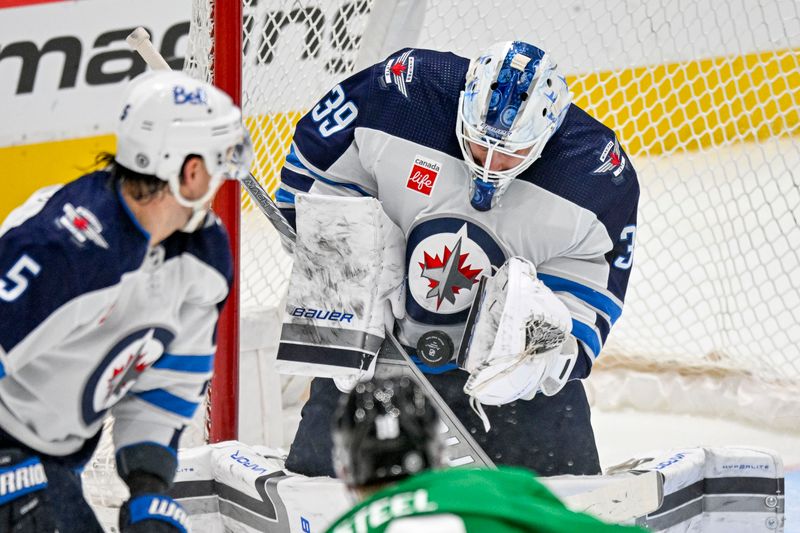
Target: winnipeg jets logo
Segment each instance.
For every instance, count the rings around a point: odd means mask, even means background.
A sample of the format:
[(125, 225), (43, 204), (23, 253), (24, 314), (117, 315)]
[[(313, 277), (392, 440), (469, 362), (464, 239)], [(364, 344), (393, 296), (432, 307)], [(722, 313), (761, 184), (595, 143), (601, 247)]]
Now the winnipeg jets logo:
[[(426, 309), (440, 313), (450, 313), (457, 312), (468, 306), (471, 300), (471, 289), (482, 273), (490, 270), (491, 265), (485, 253), (471, 240), (467, 237), (466, 224), (456, 233), (445, 233), (433, 235), (420, 243), (412, 255), (412, 260), (417, 265), (412, 270), (409, 282), (413, 296)], [(413, 275), (415, 269), (418, 276)]]
[(412, 82), (414, 70), (414, 57), (411, 55), (414, 50), (410, 50), (395, 58), (391, 58), (385, 62), (383, 76), (380, 80), (382, 88), (387, 88), (394, 85), (407, 100), (409, 97), (406, 85)]
[(163, 354), (166, 348), (174, 337), (174, 334), (160, 327), (152, 326), (129, 334), (115, 344), (93, 372), (84, 389), (82, 406), (84, 421), (89, 424), (101, 417), (105, 411), (122, 399), (131, 389), (143, 373), (155, 363)]
[(153, 337), (153, 331), (151, 328), (141, 343), (136, 351), (128, 355), (127, 361), (125, 361), (119, 366), (113, 368), (111, 378), (107, 385), (107, 391), (105, 401), (113, 397), (120, 397), (136, 380), (139, 376), (148, 366), (145, 361), (147, 344)]
[(471, 289), (482, 269), (473, 269), (466, 264), (469, 253), (461, 254), (462, 237), (459, 237), (452, 250), (445, 246), (441, 260), (438, 254), (433, 258), (425, 251), (424, 256), (425, 261), (419, 265), (422, 269), (421, 276), (429, 280), (430, 291), (426, 294), (428, 298), (436, 298), (436, 308), (438, 311), (444, 299), (453, 305), (455, 302), (455, 297), (463, 289)]
[(67, 230), (71, 235), (74, 242), (82, 247), (88, 240), (92, 242), (103, 249), (108, 249), (110, 244), (103, 238), (101, 234), (103, 227), (95, 215), (89, 210), (81, 206), (75, 208), (71, 203), (67, 203), (63, 206), (64, 214), (55, 221), (57, 225)]
[(408, 264), (406, 310), (410, 318), (421, 323), (442, 325), (463, 323), (466, 319), (480, 279), (489, 275), (504, 263), (509, 254), (503, 249), (495, 235), (487, 228), (468, 218), (444, 215), (424, 217), (411, 227), (407, 237), (406, 258)]
[(614, 140), (607, 143), (600, 156), (600, 160), (602, 164), (593, 170), (592, 174), (604, 174), (611, 171), (613, 174), (612, 182), (617, 185), (621, 183), (623, 179), (619, 177), (626, 165), (626, 159), (621, 153), (618, 140), (615, 136)]

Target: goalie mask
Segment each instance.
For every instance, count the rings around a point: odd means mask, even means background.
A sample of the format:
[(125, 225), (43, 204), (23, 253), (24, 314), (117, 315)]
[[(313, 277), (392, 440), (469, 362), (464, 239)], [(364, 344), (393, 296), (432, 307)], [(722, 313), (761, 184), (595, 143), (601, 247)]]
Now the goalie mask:
[(518, 41), (497, 43), (472, 62), (467, 72), (465, 89), (460, 94), (456, 131), (464, 159), (473, 174), (470, 192), (473, 207), (483, 212), (492, 208), (513, 179), (529, 167), (539, 157), (547, 142), (562, 123), (571, 100), (565, 78), (558, 73), (556, 65), (549, 54), (532, 45)]
[[(155, 176), (167, 182), (172, 193), (180, 205), (194, 209), (194, 213), (184, 231), (194, 231), (203, 220), (209, 203), (224, 179), (240, 179), (248, 175), (253, 153), (249, 136), (241, 121), (241, 112), (228, 95), (212, 85), (192, 78), (184, 73), (169, 71), (157, 71), (143, 74), (130, 83), (125, 92), (123, 106), (116, 129), (117, 143), (115, 162), (138, 173)], [(192, 200), (183, 196), (180, 191), (182, 167), (186, 158), (193, 155), (201, 157), (211, 177), (208, 190), (201, 198)]]
[(397, 480), (444, 464), (444, 446), (439, 431), (439, 416), (433, 404), (420, 387), (407, 378), (358, 383), (340, 405), (334, 420), (333, 437), (333, 461), (337, 476), (351, 488), (360, 487)]

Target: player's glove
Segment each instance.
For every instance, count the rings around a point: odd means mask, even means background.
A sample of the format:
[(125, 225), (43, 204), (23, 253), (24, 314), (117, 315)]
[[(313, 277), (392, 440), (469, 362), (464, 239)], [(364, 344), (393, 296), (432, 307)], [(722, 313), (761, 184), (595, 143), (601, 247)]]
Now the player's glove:
[(464, 340), (467, 344), (461, 366), (470, 373), (464, 390), (488, 431), (489, 423), (480, 405), (503, 405), (519, 399), (532, 399), (539, 390), (547, 396), (554, 395), (565, 385), (578, 354), (576, 341), (569, 334), (571, 330), (571, 315), (565, 304), (537, 278), (534, 265), (528, 261), (514, 256), (506, 262), (493, 277), (487, 280), (482, 294), (477, 295), (473, 306), (478, 306), (474, 326)]
[(4, 480), (0, 485), (0, 531), (15, 533), (53, 533), (56, 529), (53, 513), (42, 494), (48, 484), (43, 465), (38, 457), (29, 455), (21, 450), (14, 448), (0, 449), (0, 480)]
[(187, 513), (179, 503), (165, 494), (166, 484), (160, 479), (155, 476), (134, 471), (126, 480), (131, 491), (131, 497), (122, 505), (119, 515), (119, 528), (122, 533), (185, 533), (189, 531)]

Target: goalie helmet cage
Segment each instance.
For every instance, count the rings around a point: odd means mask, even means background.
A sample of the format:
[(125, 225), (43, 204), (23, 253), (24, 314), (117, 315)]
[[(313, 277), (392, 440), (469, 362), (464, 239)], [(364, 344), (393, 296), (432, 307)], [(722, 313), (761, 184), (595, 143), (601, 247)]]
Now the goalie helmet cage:
[[(274, 194), (296, 120), (343, 77), (406, 46), (450, 50), (469, 57), (494, 41), (513, 38), (531, 41), (552, 52), (567, 77), (576, 103), (616, 131), (639, 173), (642, 190), (638, 229), (618, 237), (636, 240), (635, 259), (624, 312), (598, 361), (596, 375), (613, 375), (631, 385), (609, 388), (605, 377), (595, 380), (604, 390), (593, 399), (606, 405), (717, 412), (779, 427), (800, 426), (787, 410), (766, 421), (765, 410), (750, 404), (750, 392), (781, 402), (757, 405), (788, 406), (800, 381), (800, 236), (800, 183), (793, 172), (800, 164), (798, 105), (800, 101), (800, 7), (791, 0), (736, 1), (722, 6), (710, 0), (694, 2), (649, 1), (633, 5), (615, 0), (585, 0), (556, 11), (546, 2), (499, 0), (448, 3), (413, 0), (353, 0), (284, 2), (276, 0), (195, 0), (189, 69), (234, 92), (241, 72), (241, 103), (258, 154), (253, 173)], [(234, 193), (219, 201), (232, 215), (224, 221), (241, 240), (241, 310), (232, 312), (242, 318), (249, 310), (280, 306), (291, 264), (273, 230), (246, 196), (240, 200)], [(631, 381), (653, 375), (662, 399), (638, 397)], [(220, 327), (220, 346), (235, 351), (236, 317)], [(685, 387), (712, 391), (713, 402), (676, 399), (676, 394)]]

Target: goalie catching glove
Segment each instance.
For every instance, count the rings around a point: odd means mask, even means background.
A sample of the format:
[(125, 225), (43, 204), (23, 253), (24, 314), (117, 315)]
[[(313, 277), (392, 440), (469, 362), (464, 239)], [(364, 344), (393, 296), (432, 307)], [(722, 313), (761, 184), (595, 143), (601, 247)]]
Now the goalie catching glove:
[(531, 400), (539, 390), (548, 397), (556, 394), (565, 384), (575, 363), (578, 353), (577, 341), (570, 335), (572, 318), (565, 304), (537, 278), (535, 265), (519, 257), (511, 257), (485, 284), (484, 290), (476, 295), (471, 316), (475, 317), (462, 342), (466, 347), (460, 360), (460, 366), (470, 373), (463, 391), (469, 396), (472, 407), (481, 418), (487, 432), (491, 426), (480, 404), (503, 405), (519, 399)]
[(401, 230), (387, 217), (378, 199), (363, 197), (343, 197), (296, 194), (297, 236), (277, 363), (278, 372), (334, 378), (339, 390), (347, 392), (359, 381), (370, 379), (374, 372), (377, 353), (382, 343), (385, 330), (392, 327), (395, 319), (405, 316), (405, 239)]

